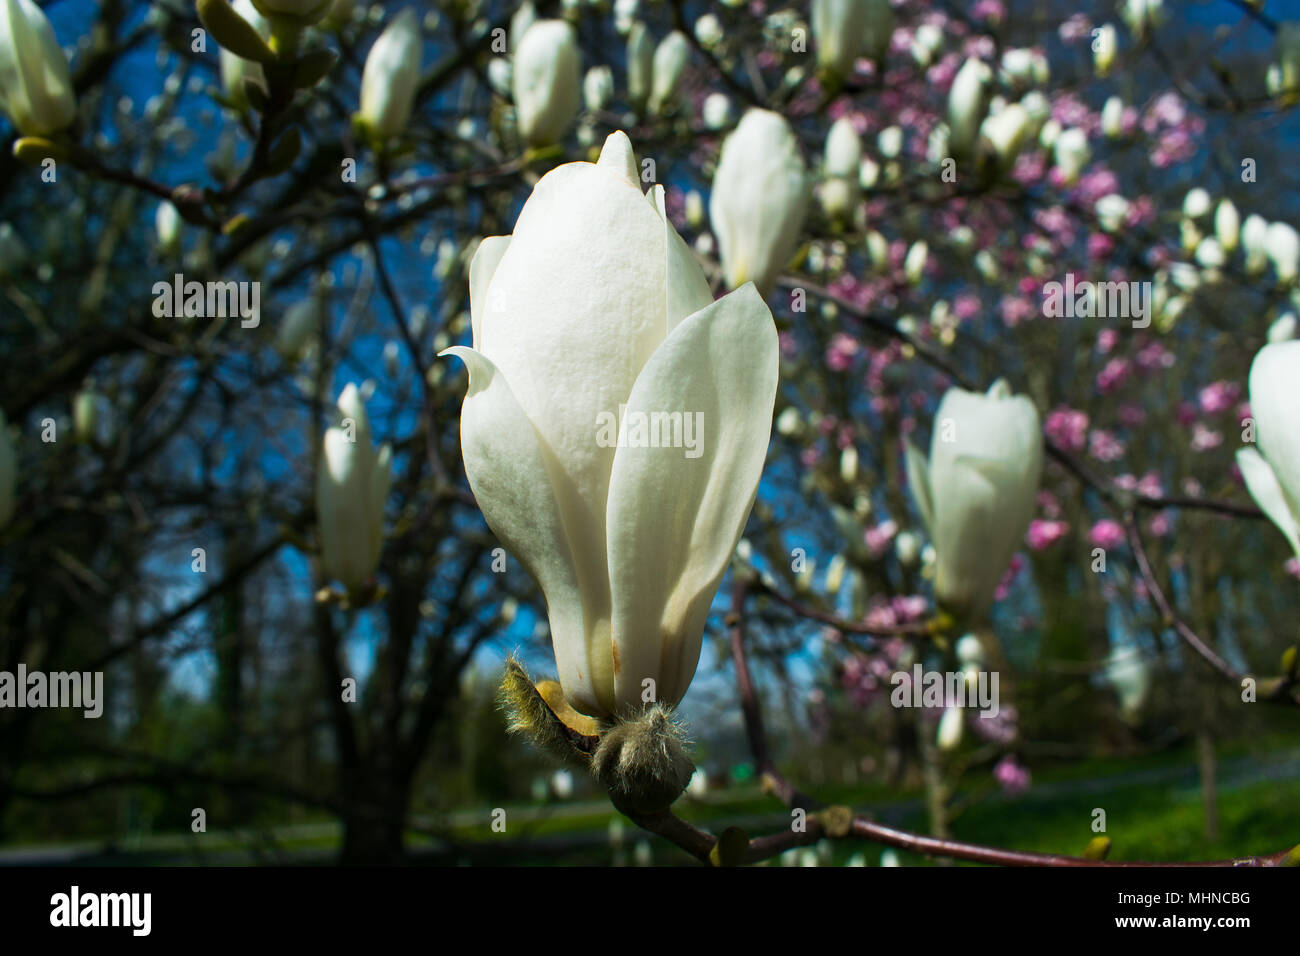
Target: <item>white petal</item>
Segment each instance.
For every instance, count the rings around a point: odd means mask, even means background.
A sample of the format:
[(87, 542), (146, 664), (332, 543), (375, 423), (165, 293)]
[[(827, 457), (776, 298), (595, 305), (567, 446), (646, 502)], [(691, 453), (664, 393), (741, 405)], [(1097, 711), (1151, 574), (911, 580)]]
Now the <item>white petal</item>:
[(634, 150), (629, 137), (621, 129), (608, 135), (597, 161), (597, 166), (624, 179), (640, 191), (638, 170)]
[[(697, 664), (705, 620), (714, 595), (752, 507), (770, 436), (778, 368), (778, 339), (769, 311), (752, 285), (747, 285), (684, 320), (646, 365), (628, 401), (628, 413), (681, 412), (683, 447), (668, 447), (661, 433), (659, 447), (620, 447), (616, 455), (610, 485), (608, 525), (616, 697), (619, 710), (640, 708), (643, 677), (655, 678), (658, 701), (675, 703), (686, 691)], [(699, 418), (702, 414), (703, 433), (694, 433), (695, 451), (685, 448), (686, 420), (694, 427)]]
[(1236, 460), (1248, 490), (1257, 504), (1284, 535), (1295, 553), (1300, 557), (1300, 528), (1274, 471), (1255, 448), (1244, 448), (1237, 451)]
[(561, 166), (541, 179), (521, 212), (510, 243), (493, 276), (489, 292), (494, 316), (480, 328), (481, 350), (509, 381), (511, 390), (562, 469), (555, 490), (578, 564), (589, 615), (594, 622), (608, 613), (605, 530), (606, 500), (615, 447), (596, 442), (602, 416), (616, 417), (644, 365), (665, 337), (665, 225), (637, 188), (621, 177), (587, 162)]
[(461, 443), (467, 477), (487, 523), (504, 546), (536, 580), (545, 597), (560, 680), (566, 699), (578, 710), (597, 717), (612, 710), (612, 663), (607, 624), (602, 630), (587, 627), (578, 572), (554, 488), (556, 462), (515, 397), (504, 375), (488, 358), (471, 348), (455, 347), (442, 352), (460, 357), (470, 369), (470, 383), (461, 416)]
[(690, 249), (671, 224), (665, 206), (664, 186), (656, 184), (650, 194), (656, 208), (664, 223), (666, 248), (665, 289), (666, 314), (665, 335), (671, 332), (683, 319), (708, 306), (714, 299), (702, 269)]
[(481, 348), (481, 328), (485, 320), (486, 313), (492, 305), (488, 297), (488, 290), (493, 276), (510, 243), (510, 236), (494, 236), (485, 238), (480, 244), (470, 264), (469, 282), (471, 309), (472, 342), (475, 349)]
[(923, 452), (922, 453), (909, 438), (905, 443), (905, 463), (907, 479), (923, 523), (927, 530), (933, 535), (933, 508), (930, 491), (929, 464)]
[(1257, 355), (1252, 364), (1249, 377), (1250, 408), (1256, 425), (1259, 452), (1268, 463), (1292, 507), (1300, 503), (1300, 432), (1296, 427), (1294, 417), (1296, 408), (1300, 406), (1300, 341), (1293, 340), (1265, 346)]

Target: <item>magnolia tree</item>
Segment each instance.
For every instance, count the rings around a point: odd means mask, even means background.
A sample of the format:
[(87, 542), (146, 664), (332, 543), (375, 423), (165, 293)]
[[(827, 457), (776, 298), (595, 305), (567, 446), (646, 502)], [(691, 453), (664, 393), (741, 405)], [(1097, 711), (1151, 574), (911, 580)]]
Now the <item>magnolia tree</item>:
[[(345, 860), (397, 860), (471, 662), (524, 648), (507, 666), (501, 696), (512, 726), (553, 758), (593, 775), (620, 812), (707, 863), (757, 862), (830, 837), (979, 862), (1110, 866), (1104, 824), (1082, 819), (1079, 857), (954, 841), (948, 811), (959, 782), (983, 774), (1016, 791), (1051, 741), (1195, 739), (1212, 833), (1216, 738), (1276, 725), (1300, 700), (1290, 626), (1300, 562), (1300, 449), (1291, 420), (1300, 380), (1294, 301), (1300, 257), (1285, 150), (1300, 89), (1300, 25), (1279, 21), (1263, 0), (1197, 4), (816, 0), (808, 4), (658, 2), (355, 4), (349, 0), (208, 0), (152, 3), (0, 0), (1, 261), (5, 389), (0, 436), (0, 822), (33, 804), (141, 788), (183, 792), (157, 811), (196, 819), (213, 792), (317, 808), (343, 820)], [(881, 754), (890, 773), (924, 780), (930, 833), (904, 832), (806, 794), (766, 732), (791, 655), (814, 661), (790, 734)], [(755, 768), (792, 823), (769, 834), (699, 830), (671, 809), (694, 776), (691, 684), (741, 718)], [(177, 748), (159, 742), (188, 721), (176, 673), (199, 654), (220, 718)], [(1224, 863), (1294, 862), (1285, 833), (1273, 853)]]

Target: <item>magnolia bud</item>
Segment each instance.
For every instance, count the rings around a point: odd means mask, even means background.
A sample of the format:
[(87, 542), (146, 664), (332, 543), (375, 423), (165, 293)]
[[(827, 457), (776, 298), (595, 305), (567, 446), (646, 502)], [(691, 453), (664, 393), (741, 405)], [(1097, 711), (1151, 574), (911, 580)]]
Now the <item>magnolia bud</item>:
[(1064, 130), (1057, 136), (1053, 147), (1056, 166), (1065, 181), (1071, 184), (1077, 181), (1080, 173), (1089, 160), (1091, 155), (1085, 131), (1077, 127)]
[(1275, 269), (1279, 283), (1288, 283), (1297, 277), (1297, 268), (1300, 263), (1300, 235), (1289, 223), (1275, 222), (1268, 226), (1264, 241), (1265, 250)]
[(76, 118), (76, 102), (67, 61), (45, 14), (32, 0), (0, 0), (0, 106), (21, 133), (27, 136), (47, 136), (69, 127)]
[(550, 146), (563, 138), (577, 114), (580, 98), (579, 58), (574, 30), (568, 23), (558, 20), (540, 20), (532, 25), (522, 39), (515, 57), (513, 83), (520, 135), (530, 147)]
[(795, 250), (806, 213), (809, 185), (806, 168), (799, 152), (797, 140), (787, 121), (778, 113), (751, 108), (723, 144), (714, 177), (709, 213), (720, 248), (723, 268), (728, 286), (735, 289), (752, 279), (761, 293), (768, 290)]
[(1108, 23), (1095, 30), (1093, 41), (1094, 67), (1096, 75), (1101, 78), (1108, 76), (1113, 66), (1116, 57), (1117, 43), (1117, 32), (1114, 25)]
[(175, 256), (180, 250), (181, 222), (179, 213), (174, 204), (165, 200), (157, 208), (155, 218), (155, 225), (159, 249), (161, 253), (167, 256)]
[(362, 77), (359, 118), (374, 140), (381, 142), (403, 133), (409, 123), (419, 79), (422, 58), (420, 30), (414, 9), (406, 8), (393, 20), (374, 43), (366, 60)]
[(1103, 133), (1107, 138), (1116, 139), (1122, 136), (1123, 132), (1124, 102), (1120, 97), (1113, 95), (1106, 100), (1101, 113), (1101, 122)]
[(942, 752), (950, 752), (956, 749), (962, 741), (964, 729), (964, 719), (963, 708), (956, 706), (948, 706), (939, 720), (936, 737), (936, 744)]
[(1259, 274), (1267, 267), (1266, 239), (1268, 230), (1268, 222), (1256, 214), (1252, 214), (1247, 217), (1242, 226), (1240, 240), (1246, 258), (1244, 268), (1248, 274)]
[(685, 35), (678, 31), (672, 31), (660, 42), (653, 55), (652, 86), (649, 104), (651, 112), (657, 114), (669, 111), (673, 105), (689, 54), (689, 43)]
[[(246, 83), (266, 91), (266, 80), (261, 64), (241, 57), (222, 46), (219, 52), (219, 70), (226, 101), (238, 111), (245, 112), (250, 108)], [(258, 10), (250, 0), (233, 0), (230, 6), (238, 16), (248, 23), (264, 41), (269, 40), (271, 33), (271, 24)]]
[(1234, 204), (1226, 198), (1219, 202), (1215, 215), (1215, 232), (1219, 243), (1225, 252), (1230, 254), (1235, 251), (1239, 243), (1240, 235), (1240, 216)]
[(956, 74), (949, 94), (948, 105), (949, 148), (952, 155), (959, 158), (969, 154), (974, 147), (987, 106), (987, 86), (991, 78), (991, 71), (987, 64), (975, 58), (968, 58)]
[(583, 83), (584, 102), (587, 110), (592, 112), (602, 110), (607, 106), (612, 99), (614, 91), (614, 82), (611, 68), (605, 65), (601, 65), (590, 68), (585, 75)]
[(860, 197), (858, 180), (862, 156), (861, 141), (851, 121), (846, 117), (841, 117), (831, 126), (825, 146), (824, 167), (825, 179), (821, 186), (819, 197), (823, 208), (829, 218), (838, 220), (850, 217)]
[(650, 95), (653, 78), (655, 48), (644, 23), (637, 21), (632, 26), (628, 35), (626, 59), (628, 82), (628, 95), (633, 107), (639, 110), (644, 107)]

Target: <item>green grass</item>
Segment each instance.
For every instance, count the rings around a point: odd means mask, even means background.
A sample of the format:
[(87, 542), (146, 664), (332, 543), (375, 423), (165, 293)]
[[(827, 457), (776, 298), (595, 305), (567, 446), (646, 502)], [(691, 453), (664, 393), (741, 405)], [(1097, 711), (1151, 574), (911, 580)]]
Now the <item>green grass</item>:
[[(985, 772), (970, 773), (957, 794), (951, 826), (955, 839), (1007, 848), (1078, 855), (1093, 836), (1094, 809), (1104, 809), (1112, 860), (1188, 861), (1271, 853), (1300, 843), (1295, 807), (1300, 806), (1300, 753), (1292, 741), (1277, 739), (1270, 754), (1261, 746), (1222, 747), (1219, 756), (1219, 838), (1206, 839), (1201, 795), (1190, 750), (1183, 748), (1145, 757), (1097, 758), (1036, 768), (1032, 789), (1016, 798), (1002, 795)], [(566, 803), (507, 807), (506, 833), (492, 833), (490, 806), (419, 818), (421, 823), (446, 835), (441, 839), (412, 831), (407, 845), (415, 862), (515, 865), (610, 865), (615, 855), (609, 839), (609, 825), (617, 816), (606, 800), (590, 799)], [(337, 824), (322, 822), (273, 829), (275, 850), (251, 831), (163, 834), (118, 840), (115, 847), (130, 863), (254, 863), (277, 859), (328, 863), (341, 841)], [(684, 798), (675, 809), (685, 819), (716, 832), (729, 825), (741, 825), (752, 835), (771, 833), (789, 825), (789, 813), (752, 784), (709, 794), (703, 802)], [(862, 788), (826, 787), (815, 792), (825, 801), (849, 804), (888, 824), (920, 832), (928, 830), (922, 793), (916, 788), (898, 790), (870, 784)], [(630, 864), (637, 842), (648, 841), (655, 864), (690, 863), (683, 851), (624, 822), (622, 856)], [(882, 847), (860, 841), (839, 841), (833, 848), (833, 862), (841, 864), (857, 851), (877, 863)], [(928, 865), (928, 859), (900, 852), (905, 865)]]

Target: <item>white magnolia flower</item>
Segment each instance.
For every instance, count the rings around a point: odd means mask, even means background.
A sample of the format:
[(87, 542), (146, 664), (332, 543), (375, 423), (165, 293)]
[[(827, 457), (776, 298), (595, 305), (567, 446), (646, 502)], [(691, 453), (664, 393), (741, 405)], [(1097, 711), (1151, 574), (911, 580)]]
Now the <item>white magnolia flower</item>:
[(513, 63), (509, 58), (503, 56), (494, 57), (488, 62), (487, 73), (489, 84), (493, 91), (504, 98), (509, 98), (512, 94)]
[(1011, 103), (998, 112), (987, 117), (981, 125), (980, 135), (991, 147), (1000, 167), (1004, 169), (1010, 169), (1029, 137), (1031, 129), (1031, 118), (1026, 109), (1018, 103)]
[(47, 136), (72, 125), (76, 115), (76, 103), (67, 60), (44, 13), (32, 0), (0, 0), (0, 109), (9, 116), (21, 134), (32, 136)]
[(409, 122), (418, 85), (421, 66), (421, 40), (419, 26), (414, 9), (406, 8), (390, 23), (375, 42), (366, 60), (362, 77), (359, 116), (372, 136), (379, 140), (386, 140), (403, 132)]
[(733, 116), (731, 99), (725, 94), (717, 90), (705, 96), (701, 109), (701, 118), (706, 128), (712, 130), (721, 130), (732, 123)]
[(923, 68), (928, 67), (933, 61), (937, 52), (942, 48), (943, 34), (941, 29), (933, 24), (925, 23), (916, 27), (911, 44), (911, 53), (916, 62)]
[[(263, 69), (260, 63), (239, 57), (223, 47), (219, 51), (219, 67), (223, 90), (228, 101), (241, 112), (249, 109), (245, 79), (266, 90), (266, 82)], [(264, 41), (270, 40), (271, 24), (258, 10), (250, 0), (233, 0), (230, 7), (253, 28)]]
[(286, 360), (295, 360), (305, 355), (310, 347), (313, 336), (318, 332), (321, 315), (320, 299), (313, 294), (292, 304), (286, 311), (277, 332), (276, 348)]
[(860, 57), (878, 58), (886, 52), (894, 28), (894, 15), (889, 0), (812, 0), (811, 27), (816, 46), (818, 67), (838, 76), (846, 76), (852, 73), (855, 61)]
[(1107, 661), (1105, 673), (1107, 680), (1116, 692), (1120, 702), (1123, 718), (1131, 722), (1136, 720), (1150, 687), (1150, 671), (1142, 654), (1135, 646), (1115, 644), (1112, 649)]
[(1066, 182), (1072, 184), (1077, 181), (1079, 175), (1091, 158), (1090, 150), (1085, 131), (1075, 126), (1061, 131), (1053, 143), (1055, 165)]
[(1300, 556), (1300, 434), (1295, 427), (1295, 410), (1300, 403), (1300, 341), (1293, 339), (1267, 344), (1257, 353), (1249, 372), (1249, 402), (1255, 428), (1256, 447), (1237, 450), (1236, 460), (1248, 490), (1260, 508), (1285, 536), (1296, 555)]
[(1050, 68), (1046, 58), (1040, 50), (1029, 48), (1010, 48), (1003, 53), (1000, 63), (1003, 80), (1010, 85), (1024, 87), (1031, 84), (1045, 85), (1050, 78)]
[(1215, 218), (1215, 233), (1219, 243), (1226, 253), (1230, 254), (1235, 251), (1239, 243), (1241, 225), (1238, 210), (1230, 200), (1225, 198), (1220, 201), (1216, 209)]
[(524, 0), (512, 15), (508, 35), (508, 48), (512, 54), (517, 51), (522, 40), (528, 29), (538, 19), (535, 7), (531, 0)]
[(583, 83), (584, 102), (587, 110), (593, 111), (603, 110), (613, 98), (614, 90), (614, 80), (611, 68), (606, 65), (599, 65), (589, 69), (585, 75)]
[(724, 142), (713, 180), (710, 201), (710, 217), (719, 245), (723, 268), (728, 286), (734, 289), (752, 280), (763, 294), (767, 292), (794, 252), (806, 214), (810, 182), (793, 130), (781, 114), (750, 108)]
[[(470, 383), (460, 422), (466, 475), (490, 528), (536, 579), (545, 597), (561, 686), (570, 705), (594, 717), (640, 712), (650, 679), (655, 701), (669, 705), (681, 699), (694, 675), (709, 607), (753, 503), (772, 425), (778, 363), (777, 335), (770, 312), (751, 286), (714, 302), (702, 270), (664, 213), (662, 186), (642, 196), (632, 144), (621, 131), (608, 137), (598, 163), (563, 164), (540, 179), (520, 214), (512, 236), (485, 238), (469, 267), (473, 346), (448, 349), (469, 365)], [(644, 505), (648, 500), (672, 500), (674, 521)]]
[(626, 59), (627, 68), (629, 100), (636, 109), (642, 109), (649, 99), (653, 80), (655, 47), (651, 37), (644, 23), (638, 21), (632, 25), (628, 35)]
[(945, 708), (937, 726), (936, 737), (936, 743), (939, 749), (944, 752), (951, 752), (960, 746), (964, 733), (964, 717), (963, 708), (956, 706), (950, 706)]
[(155, 216), (155, 226), (159, 249), (164, 255), (173, 256), (180, 250), (181, 226), (181, 221), (179, 213), (174, 204), (165, 200), (158, 205)]
[(563, 20), (539, 20), (532, 24), (524, 35), (515, 56), (513, 86), (520, 135), (531, 146), (548, 146), (561, 140), (577, 116), (580, 100), (579, 57), (574, 29)]
[(694, 34), (699, 44), (709, 50), (720, 43), (724, 35), (723, 28), (717, 16), (711, 13), (706, 13), (698, 18), (694, 25)]
[(945, 394), (936, 413), (929, 460), (909, 441), (905, 449), (909, 484), (937, 553), (936, 598), (955, 612), (978, 616), (988, 608), (1006, 567), (1023, 538), (1034, 509), (1044, 452), (1039, 414), (1027, 396), (1013, 396), (1006, 382), (998, 379), (985, 395), (953, 387)]
[(1123, 196), (1116, 194), (1109, 194), (1098, 199), (1095, 205), (1095, 209), (1098, 221), (1104, 231), (1112, 233), (1118, 232), (1123, 228), (1130, 209), (1130, 204)]
[(1204, 237), (1197, 246), (1195, 256), (1197, 264), (1207, 270), (1216, 270), (1222, 268), (1226, 261), (1226, 254), (1216, 238), (1212, 237)]
[(1096, 75), (1103, 78), (1109, 75), (1115, 61), (1117, 48), (1117, 31), (1114, 25), (1107, 23), (1097, 29), (1093, 37), (1092, 44), (1094, 59), (1094, 67)]
[(893, 159), (898, 157), (902, 150), (904, 142), (904, 131), (899, 125), (891, 125), (881, 130), (877, 137), (877, 147), (882, 157), (886, 159)]
[(955, 645), (955, 651), (958, 661), (964, 666), (982, 667), (985, 662), (985, 651), (983, 645), (975, 634), (969, 633), (962, 636)]
[(1185, 196), (1182, 210), (1184, 216), (1193, 219), (1197, 219), (1208, 214), (1213, 206), (1213, 200), (1207, 191), (1200, 187), (1193, 187)]
[(684, 34), (679, 31), (672, 31), (659, 44), (654, 53), (650, 105), (652, 113), (661, 113), (667, 111), (673, 104), (687, 63), (689, 52), (689, 42)]
[(827, 137), (824, 160), (824, 179), (820, 187), (819, 198), (824, 211), (832, 220), (841, 220), (851, 216), (860, 198), (859, 176), (862, 157), (862, 143), (851, 120), (846, 117), (842, 117), (833, 123)]
[(956, 74), (949, 93), (948, 108), (949, 148), (953, 156), (961, 157), (969, 154), (974, 147), (987, 108), (988, 92), (987, 88), (993, 73), (986, 63), (972, 57), (966, 60)]
[(1243, 223), (1241, 230), (1240, 241), (1245, 257), (1244, 269), (1250, 274), (1260, 274), (1267, 266), (1268, 255), (1266, 248), (1266, 241), (1268, 230), (1268, 223), (1264, 218), (1256, 214), (1250, 214)]
[(390, 481), (391, 449), (386, 442), (377, 453), (373, 447), (368, 417), (360, 392), (353, 383), (344, 388), (337, 403), (343, 422), (325, 431), (323, 453), (317, 478), (316, 500), (322, 564), (326, 576), (343, 584), (351, 590), (362, 586), (373, 574), (382, 549), (384, 508)]
[(1273, 263), (1279, 282), (1284, 283), (1292, 281), (1297, 277), (1297, 268), (1300, 263), (1300, 234), (1289, 224), (1281, 222), (1270, 223), (1264, 238), (1264, 249), (1269, 259)]
[(1118, 95), (1111, 95), (1104, 104), (1101, 114), (1101, 124), (1104, 135), (1110, 139), (1117, 139), (1123, 135), (1124, 125), (1124, 102)]
[(1277, 318), (1270, 326), (1267, 333), (1267, 342), (1272, 343), (1279, 343), (1295, 338), (1300, 322), (1294, 312), (1287, 312)]
[(904, 259), (904, 274), (907, 281), (912, 285), (918, 285), (924, 276), (925, 268), (928, 262), (928, 243), (924, 240), (918, 240), (911, 245)]
[(920, 538), (915, 532), (904, 530), (897, 535), (894, 542), (895, 555), (902, 566), (909, 569), (915, 567), (919, 560), (922, 544)]
[(1138, 36), (1144, 36), (1149, 31), (1159, 26), (1165, 20), (1165, 12), (1163, 8), (1163, 0), (1124, 0), (1121, 10), (1121, 16), (1132, 33)]

